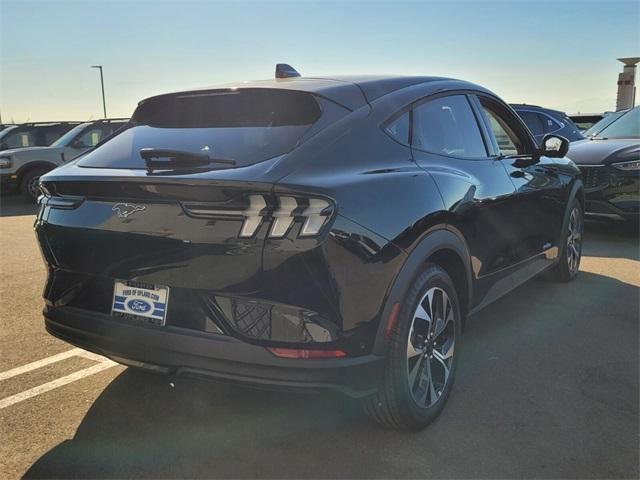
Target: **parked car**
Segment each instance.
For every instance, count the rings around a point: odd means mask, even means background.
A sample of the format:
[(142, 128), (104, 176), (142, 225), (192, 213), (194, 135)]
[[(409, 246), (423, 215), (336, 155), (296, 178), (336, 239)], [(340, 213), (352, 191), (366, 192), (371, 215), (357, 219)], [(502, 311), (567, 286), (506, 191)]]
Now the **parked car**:
[(620, 116), (589, 139), (572, 143), (568, 155), (579, 167), (582, 172), (586, 198), (586, 213), (591, 216), (636, 221), (640, 220), (640, 107), (635, 107)]
[(579, 129), (567, 115), (563, 112), (532, 105), (520, 104), (511, 104), (512, 108), (517, 112), (534, 136), (537, 142), (541, 142), (545, 135), (552, 133), (566, 138), (570, 141), (582, 140), (584, 137)]
[(48, 147), (33, 147), (7, 150), (0, 152), (0, 181), (3, 188), (13, 188), (17, 186), (22, 194), (28, 199), (34, 201), (39, 193), (37, 187), (40, 176), (72, 159), (81, 153), (91, 148), (126, 124), (127, 119), (108, 119), (79, 124), (72, 128)]
[(584, 113), (586, 114), (578, 113), (570, 114), (569, 117), (581, 131), (586, 131), (598, 122), (604, 118), (605, 114), (603, 113)]
[(0, 150), (4, 150), (22, 148), (37, 146), (48, 146), (67, 132), (79, 124), (79, 122), (38, 122), (8, 126), (0, 132)]
[(596, 136), (606, 127), (615, 121), (630, 109), (626, 109), (621, 111), (611, 112), (605, 112), (603, 118), (597, 122), (588, 129), (583, 132), (585, 138), (589, 137)]
[[(128, 127), (94, 149), (40, 178), (44, 194), (35, 230), (50, 274), (44, 291), (46, 328), (54, 336), (127, 365), (175, 375), (190, 375), (287, 388), (332, 389), (360, 398), (373, 419), (399, 429), (421, 429), (439, 414), (452, 390), (465, 318), (541, 272), (566, 282), (577, 276), (581, 253), (582, 189), (578, 167), (565, 157), (568, 141), (548, 134), (540, 149), (522, 121), (510, 107), (487, 89), (464, 81), (434, 77), (371, 77), (297, 78), (291, 66), (277, 69), (278, 79), (155, 96), (140, 102)], [(510, 139), (499, 147), (497, 136)]]

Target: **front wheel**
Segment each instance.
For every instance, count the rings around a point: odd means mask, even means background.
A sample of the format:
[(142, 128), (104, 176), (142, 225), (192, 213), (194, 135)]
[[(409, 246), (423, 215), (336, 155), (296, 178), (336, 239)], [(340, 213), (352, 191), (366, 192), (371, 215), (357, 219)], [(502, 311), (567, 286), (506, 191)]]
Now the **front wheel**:
[(457, 353), (460, 347), (461, 317), (457, 294), (450, 278), (443, 269), (435, 265), (428, 265), (415, 281), (405, 298), (399, 315), (390, 335), (383, 383), (376, 394), (363, 400), (364, 411), (373, 419), (384, 426), (402, 430), (415, 430), (423, 428), (434, 420), (443, 409), (453, 385), (457, 362)]
[(559, 258), (558, 262), (545, 277), (553, 281), (564, 282), (568, 282), (574, 279), (578, 273), (581, 259), (582, 247), (582, 240), (584, 225), (584, 214), (580, 202), (574, 199), (570, 208), (568, 221), (563, 233), (562, 245), (559, 254)]

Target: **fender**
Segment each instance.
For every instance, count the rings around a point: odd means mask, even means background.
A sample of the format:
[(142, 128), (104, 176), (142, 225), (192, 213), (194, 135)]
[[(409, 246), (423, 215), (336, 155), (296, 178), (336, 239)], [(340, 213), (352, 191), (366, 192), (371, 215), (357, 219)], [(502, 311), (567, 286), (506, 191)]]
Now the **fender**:
[(427, 234), (411, 252), (406, 259), (389, 290), (380, 318), (373, 349), (373, 354), (384, 355), (387, 339), (385, 333), (389, 317), (394, 304), (401, 303), (406, 293), (410, 287), (414, 279), (422, 270), (426, 260), (436, 252), (446, 250), (454, 252), (460, 259), (464, 265), (467, 284), (467, 297), (459, 301), (466, 306), (465, 310), (469, 312), (472, 295), (472, 276), (469, 250), (463, 238), (443, 226)]

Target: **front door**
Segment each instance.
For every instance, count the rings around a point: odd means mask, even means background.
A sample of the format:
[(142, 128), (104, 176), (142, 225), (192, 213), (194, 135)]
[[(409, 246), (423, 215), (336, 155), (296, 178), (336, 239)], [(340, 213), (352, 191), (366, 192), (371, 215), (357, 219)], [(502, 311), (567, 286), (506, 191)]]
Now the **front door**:
[(515, 194), (513, 199), (512, 220), (518, 227), (517, 252), (518, 261), (522, 262), (542, 254), (550, 261), (554, 258), (565, 209), (562, 181), (558, 174), (557, 164), (551, 159), (539, 156), (534, 145), (519, 118), (509, 109), (489, 96), (477, 96), (477, 104), (486, 125), (493, 149), (493, 157), (500, 160), (515, 188)]

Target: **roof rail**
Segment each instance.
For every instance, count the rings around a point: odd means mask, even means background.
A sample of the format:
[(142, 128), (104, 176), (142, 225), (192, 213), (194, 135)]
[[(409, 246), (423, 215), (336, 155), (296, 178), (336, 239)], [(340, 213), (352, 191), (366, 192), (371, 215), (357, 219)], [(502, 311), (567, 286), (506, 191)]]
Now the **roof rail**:
[(83, 123), (80, 121), (40, 121), (36, 122), (25, 122), (16, 124), (14, 125), (35, 126), (40, 125), (61, 124), (78, 124)]

